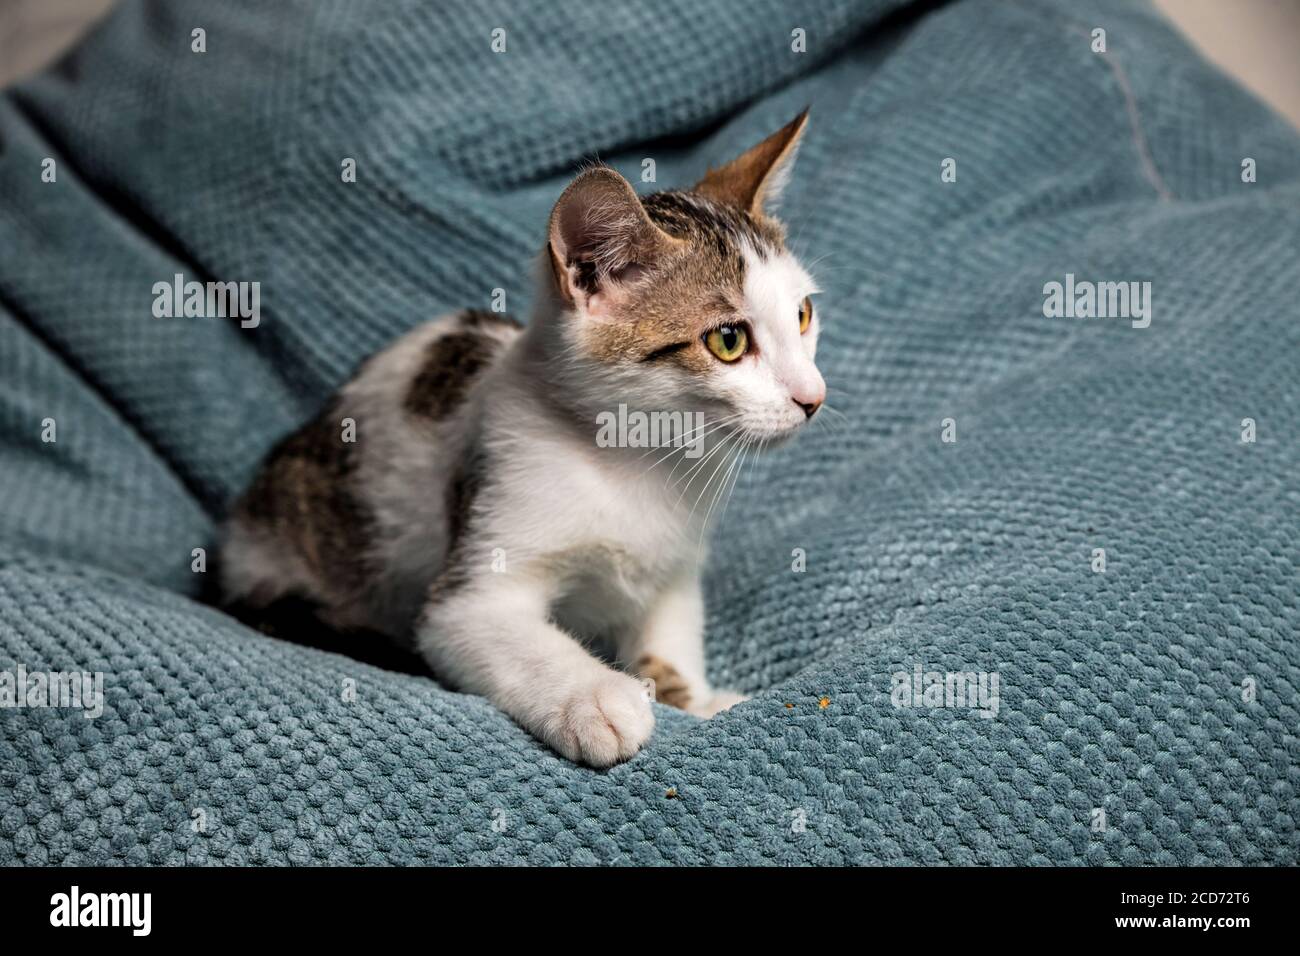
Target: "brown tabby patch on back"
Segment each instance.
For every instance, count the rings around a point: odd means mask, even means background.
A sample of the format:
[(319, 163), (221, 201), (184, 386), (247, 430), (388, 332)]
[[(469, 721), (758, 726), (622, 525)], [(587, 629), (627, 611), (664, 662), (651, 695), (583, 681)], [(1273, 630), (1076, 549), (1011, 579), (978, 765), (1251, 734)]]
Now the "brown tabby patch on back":
[(642, 204), (652, 222), (666, 233), (688, 244), (683, 251), (653, 266), (650, 278), (632, 285), (610, 321), (602, 324), (586, 343), (593, 353), (604, 360), (640, 361), (662, 357), (698, 373), (708, 370), (714, 363), (703, 347), (694, 347), (710, 327), (742, 309), (745, 268), (743, 250), (747, 245), (763, 256), (784, 251), (784, 233), (778, 222), (688, 192), (666, 191), (643, 197)]
[(474, 379), (492, 360), (504, 345), (503, 339), (490, 333), (493, 327), (517, 330), (520, 326), (509, 316), (484, 310), (465, 310), (457, 315), (459, 329), (436, 337), (427, 347), (423, 365), (413, 380), (404, 400), (405, 410), (414, 415), (438, 421), (452, 415), (464, 400)]
[(318, 579), (328, 585), (363, 587), (368, 575), (367, 551), (372, 517), (355, 493), (356, 444), (343, 441), (343, 413), (333, 404), (325, 412), (280, 442), (270, 453), (247, 492), (235, 507), (238, 516), (262, 527), (291, 546)]

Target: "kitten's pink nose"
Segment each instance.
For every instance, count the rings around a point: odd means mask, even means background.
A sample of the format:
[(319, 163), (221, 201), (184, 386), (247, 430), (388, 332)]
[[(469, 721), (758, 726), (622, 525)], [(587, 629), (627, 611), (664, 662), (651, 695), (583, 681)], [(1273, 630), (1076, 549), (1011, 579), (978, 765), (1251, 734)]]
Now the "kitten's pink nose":
[(810, 419), (820, 407), (825, 399), (826, 389), (824, 381), (815, 371), (811, 377), (815, 380), (802, 383), (798, 386), (791, 389), (791, 399), (805, 412), (806, 418)]

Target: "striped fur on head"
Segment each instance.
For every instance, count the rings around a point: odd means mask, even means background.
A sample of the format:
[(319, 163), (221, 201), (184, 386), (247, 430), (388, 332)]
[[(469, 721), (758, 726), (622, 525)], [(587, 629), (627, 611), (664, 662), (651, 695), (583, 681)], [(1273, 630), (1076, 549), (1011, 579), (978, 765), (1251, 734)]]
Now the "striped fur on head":
[[(771, 214), (807, 123), (806, 112), (740, 156), (709, 172), (693, 187), (638, 197), (631, 185), (612, 169), (598, 167), (582, 172), (562, 194), (551, 217), (548, 250), (559, 307), (556, 316), (563, 347), (558, 360), (567, 365), (558, 394), (577, 408), (606, 407), (612, 395), (624, 396), (630, 407), (690, 408), (734, 413), (750, 427), (749, 434), (769, 439), (790, 434), (821, 403), (825, 387), (813, 363), (817, 330), (800, 322), (801, 310), (817, 286), (786, 247), (783, 227)], [(736, 327), (744, 329), (749, 347), (738, 360), (725, 362), (706, 346), (709, 333), (725, 327), (732, 341)]]
[(578, 339), (583, 349), (605, 362), (666, 360), (696, 371), (708, 371), (713, 359), (695, 344), (709, 329), (742, 311), (747, 259), (767, 260), (786, 252), (783, 226), (767, 212), (786, 180), (808, 117), (806, 110), (785, 127), (730, 162), (709, 171), (692, 189), (663, 191), (639, 199), (631, 185), (612, 169), (597, 166), (580, 174), (563, 193), (551, 217), (548, 250), (557, 291), (565, 304), (595, 323), (580, 331)]

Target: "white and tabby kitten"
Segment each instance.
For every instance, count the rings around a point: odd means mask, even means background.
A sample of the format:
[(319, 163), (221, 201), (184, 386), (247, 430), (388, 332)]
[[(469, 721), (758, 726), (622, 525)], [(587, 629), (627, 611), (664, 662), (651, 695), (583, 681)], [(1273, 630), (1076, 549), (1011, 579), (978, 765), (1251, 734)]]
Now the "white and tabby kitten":
[[(826, 389), (814, 361), (819, 322), (810, 305), (815, 283), (785, 247), (782, 227), (766, 212), (787, 177), (807, 113), (686, 191), (664, 191), (640, 199), (622, 176), (604, 166), (585, 170), (562, 193), (551, 215), (538, 307), (526, 329), (498, 314), (467, 310), (423, 324), (365, 362), (319, 417), (285, 440), (269, 456), (227, 523), (221, 566), (223, 596), (231, 606), (258, 613), (283, 600), (308, 601), (323, 622), (341, 631), (373, 631), (413, 643), (436, 674), (460, 690), (484, 695), (530, 732), (570, 759), (603, 768), (634, 755), (652, 733), (655, 718), (639, 677), (652, 677), (659, 699), (705, 717), (744, 698), (709, 686), (705, 670), (700, 564), (709, 513), (745, 452), (792, 436), (817, 411)], [(702, 413), (707, 424), (674, 450), (598, 446), (597, 417), (622, 405), (633, 411)], [(355, 420), (355, 442), (342, 441), (344, 418)], [(604, 663), (588, 649), (599, 646), (626, 671)]]

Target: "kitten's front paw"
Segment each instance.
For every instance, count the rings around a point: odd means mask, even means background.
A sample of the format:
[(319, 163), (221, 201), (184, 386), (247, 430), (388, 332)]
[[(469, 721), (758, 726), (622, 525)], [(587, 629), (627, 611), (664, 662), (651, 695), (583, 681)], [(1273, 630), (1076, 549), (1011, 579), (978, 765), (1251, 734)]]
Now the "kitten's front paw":
[(553, 744), (562, 754), (572, 760), (602, 769), (632, 757), (650, 737), (654, 727), (654, 715), (641, 683), (623, 673), (607, 671), (571, 694), (560, 709), (553, 724), (557, 731)]
[(726, 690), (714, 690), (708, 698), (698, 703), (694, 703), (688, 708), (691, 713), (704, 718), (708, 718), (739, 703), (750, 699), (748, 695)]

